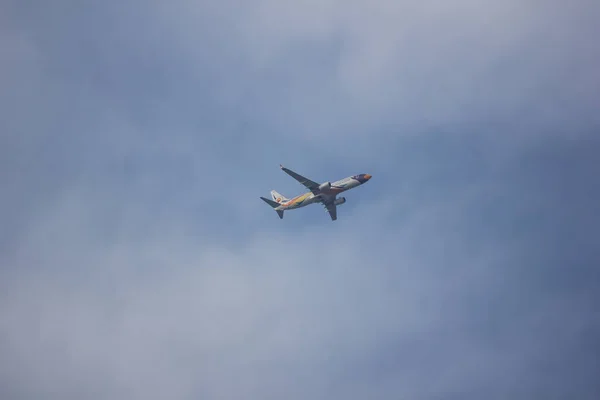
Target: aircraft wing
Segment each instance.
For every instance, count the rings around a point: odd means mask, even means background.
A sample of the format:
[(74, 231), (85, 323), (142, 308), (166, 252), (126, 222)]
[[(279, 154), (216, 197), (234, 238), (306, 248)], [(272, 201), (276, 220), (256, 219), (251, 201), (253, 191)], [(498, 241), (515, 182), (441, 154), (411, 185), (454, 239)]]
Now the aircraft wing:
[(332, 202), (324, 206), (325, 207), (330, 215), (332, 221), (335, 221), (337, 218), (337, 207), (335, 203)]
[(281, 169), (289, 175), (291, 176), (310, 190), (315, 194), (319, 194), (319, 184), (309, 179), (290, 170), (282, 165), (280, 165)]

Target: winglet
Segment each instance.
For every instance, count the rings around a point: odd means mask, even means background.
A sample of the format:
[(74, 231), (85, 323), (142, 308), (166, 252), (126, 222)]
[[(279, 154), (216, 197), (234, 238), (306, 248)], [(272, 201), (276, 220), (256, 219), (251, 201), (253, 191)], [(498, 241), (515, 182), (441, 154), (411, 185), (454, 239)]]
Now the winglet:
[(285, 167), (281, 164), (280, 163), (280, 168), (282, 169)]

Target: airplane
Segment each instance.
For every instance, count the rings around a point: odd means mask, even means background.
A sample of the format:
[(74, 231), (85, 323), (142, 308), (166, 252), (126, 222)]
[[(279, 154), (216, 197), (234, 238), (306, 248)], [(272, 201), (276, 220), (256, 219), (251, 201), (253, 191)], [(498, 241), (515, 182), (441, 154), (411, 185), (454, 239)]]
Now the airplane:
[(274, 190), (271, 191), (272, 200), (261, 196), (260, 198), (272, 207), (277, 213), (280, 219), (283, 219), (284, 211), (300, 208), (315, 203), (321, 203), (325, 208), (329, 214), (332, 221), (337, 220), (337, 206), (346, 203), (345, 197), (336, 198), (336, 196), (341, 193), (361, 185), (372, 179), (370, 174), (361, 174), (355, 175), (333, 182), (326, 182), (319, 184), (281, 165), (279, 166), (282, 170), (309, 189), (310, 191), (306, 193), (290, 199), (280, 194)]

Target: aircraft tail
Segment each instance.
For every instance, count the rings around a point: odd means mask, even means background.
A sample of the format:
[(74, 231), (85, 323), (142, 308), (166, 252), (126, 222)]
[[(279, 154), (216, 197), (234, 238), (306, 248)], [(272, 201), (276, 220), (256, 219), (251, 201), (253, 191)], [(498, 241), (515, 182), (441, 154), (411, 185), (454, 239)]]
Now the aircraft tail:
[[(271, 207), (276, 208), (280, 206), (280, 204), (275, 201), (262, 197), (260, 197), (261, 199), (271, 206)], [(277, 213), (280, 219), (283, 219), (284, 211), (282, 210), (275, 210)]]
[(281, 203), (286, 201), (289, 200), (289, 199), (281, 194), (274, 190), (271, 191), (271, 196), (274, 201), (278, 203)]

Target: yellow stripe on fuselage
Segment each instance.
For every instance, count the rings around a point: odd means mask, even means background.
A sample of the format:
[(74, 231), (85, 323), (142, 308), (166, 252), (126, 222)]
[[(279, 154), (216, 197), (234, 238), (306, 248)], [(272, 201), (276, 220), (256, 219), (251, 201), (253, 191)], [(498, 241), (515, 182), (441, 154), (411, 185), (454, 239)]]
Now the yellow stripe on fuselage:
[(283, 205), (286, 207), (289, 207), (294, 206), (299, 204), (305, 200), (310, 196), (313, 194), (309, 192), (309, 193), (304, 194), (296, 197), (292, 199), (287, 202), (282, 204)]

